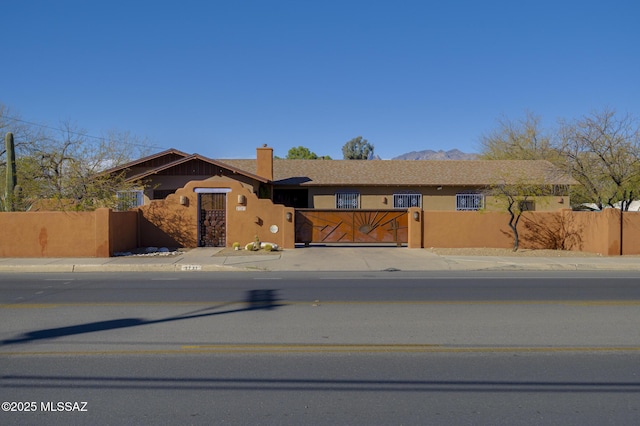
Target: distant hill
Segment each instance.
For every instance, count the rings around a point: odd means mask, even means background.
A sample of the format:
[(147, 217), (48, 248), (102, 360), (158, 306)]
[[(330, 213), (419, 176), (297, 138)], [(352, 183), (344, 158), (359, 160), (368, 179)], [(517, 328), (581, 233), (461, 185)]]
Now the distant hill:
[(428, 150), (418, 151), (414, 151), (391, 158), (394, 160), (474, 160), (478, 159), (479, 155), (471, 153), (465, 153), (457, 149), (453, 149), (448, 151), (439, 150), (439, 151)]

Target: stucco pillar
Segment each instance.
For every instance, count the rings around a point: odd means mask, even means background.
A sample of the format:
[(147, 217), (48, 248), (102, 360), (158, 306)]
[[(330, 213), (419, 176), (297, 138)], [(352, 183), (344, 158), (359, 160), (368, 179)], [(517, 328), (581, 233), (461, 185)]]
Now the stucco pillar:
[(608, 238), (607, 245), (607, 255), (621, 255), (622, 253), (622, 219), (623, 217), (620, 209), (607, 209), (602, 212), (607, 218), (606, 222), (607, 230), (606, 234)]
[(110, 231), (110, 220), (111, 210), (107, 208), (101, 208), (94, 211), (95, 228), (95, 257), (111, 257)]
[(287, 207), (283, 209), (282, 228), (283, 233), (282, 238), (282, 247), (287, 249), (291, 249), (295, 248), (295, 209)]
[(408, 248), (423, 248), (423, 211), (419, 208), (413, 207), (408, 209)]

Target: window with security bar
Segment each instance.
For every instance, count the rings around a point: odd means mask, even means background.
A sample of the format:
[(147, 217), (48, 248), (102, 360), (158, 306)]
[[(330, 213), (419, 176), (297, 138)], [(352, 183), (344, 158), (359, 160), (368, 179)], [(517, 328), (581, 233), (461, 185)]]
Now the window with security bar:
[(456, 210), (461, 211), (474, 211), (481, 210), (484, 206), (484, 197), (482, 194), (464, 193), (462, 194), (456, 194)]
[(393, 194), (393, 207), (397, 209), (405, 209), (411, 207), (422, 207), (422, 194), (408, 193), (401, 194)]
[(343, 193), (336, 193), (336, 209), (358, 209), (360, 205), (360, 194), (353, 192), (345, 192)]
[(131, 208), (138, 207), (144, 204), (144, 196), (142, 190), (132, 190), (128, 191), (119, 191), (116, 193), (117, 203), (116, 207), (117, 211), (125, 211)]

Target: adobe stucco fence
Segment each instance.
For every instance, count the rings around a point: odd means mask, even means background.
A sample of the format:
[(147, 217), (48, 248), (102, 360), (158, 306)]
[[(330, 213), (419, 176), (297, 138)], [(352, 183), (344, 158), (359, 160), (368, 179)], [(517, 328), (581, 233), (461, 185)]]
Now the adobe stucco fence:
[[(114, 212), (108, 209), (99, 209), (94, 212), (32, 212), (0, 213), (0, 257), (108, 257), (117, 252), (150, 245), (161, 246), (195, 247), (197, 243), (197, 196), (194, 191), (194, 185), (215, 187), (222, 184), (210, 182), (197, 182), (182, 189), (165, 200), (137, 210), (125, 212)], [(602, 212), (574, 212), (567, 210), (552, 212), (526, 212), (519, 223), (521, 249), (559, 249), (581, 251), (611, 255), (640, 255), (640, 213), (609, 209)], [(513, 244), (513, 235), (508, 225), (509, 215), (501, 212), (453, 212), (410, 209), (409, 248), (428, 247), (454, 248), (477, 247), (511, 248)], [(248, 190), (240, 185), (223, 183), (231, 189), (228, 207), (227, 246), (236, 241), (243, 243), (252, 241), (257, 234), (262, 241), (271, 241), (285, 248), (294, 248), (295, 229), (291, 217), (292, 209), (257, 198)], [(247, 199), (241, 203), (240, 198)]]
[(256, 236), (263, 242), (272, 242), (284, 248), (295, 248), (294, 209), (277, 204), (268, 199), (259, 199), (251, 190), (235, 180), (220, 178), (198, 181), (192, 181), (163, 200), (156, 200), (139, 208), (140, 214), (140, 242), (142, 246), (198, 247), (199, 218), (198, 205), (198, 190), (217, 189), (226, 191), (226, 246), (230, 247), (235, 241), (243, 246), (254, 241)]
[(137, 247), (137, 234), (138, 213), (134, 211), (126, 212), (114, 212), (109, 209), (100, 209), (90, 212), (0, 212), (0, 257), (108, 257), (117, 252)]
[[(608, 209), (601, 212), (576, 212), (568, 210), (553, 212), (526, 212), (522, 217), (518, 226), (520, 241), (520, 248), (529, 249), (558, 249), (591, 252), (606, 255), (640, 255), (640, 212), (622, 212), (614, 209)], [(513, 234), (508, 225), (509, 214), (501, 212), (460, 212), (426, 211), (423, 215), (423, 247), (456, 248), (480, 247), (499, 248), (513, 248)]]

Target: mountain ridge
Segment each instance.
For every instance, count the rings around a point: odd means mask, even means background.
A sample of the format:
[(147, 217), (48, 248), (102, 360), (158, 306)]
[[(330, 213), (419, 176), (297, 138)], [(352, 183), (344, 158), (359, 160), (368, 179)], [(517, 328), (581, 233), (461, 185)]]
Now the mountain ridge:
[(479, 158), (478, 154), (463, 152), (457, 149), (452, 149), (447, 151), (441, 150), (436, 151), (427, 149), (427, 150), (409, 152), (392, 158), (394, 160), (475, 160)]

